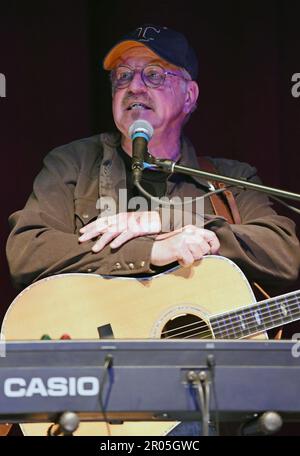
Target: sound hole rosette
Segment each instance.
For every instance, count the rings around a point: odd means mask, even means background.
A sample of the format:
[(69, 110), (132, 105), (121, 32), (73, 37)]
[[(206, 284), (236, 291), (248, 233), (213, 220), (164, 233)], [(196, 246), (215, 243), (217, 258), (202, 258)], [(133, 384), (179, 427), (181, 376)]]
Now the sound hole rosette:
[(163, 312), (155, 322), (151, 330), (150, 337), (170, 340), (175, 339), (209, 339), (213, 338), (213, 334), (210, 325), (207, 313), (194, 305), (182, 304), (170, 308)]

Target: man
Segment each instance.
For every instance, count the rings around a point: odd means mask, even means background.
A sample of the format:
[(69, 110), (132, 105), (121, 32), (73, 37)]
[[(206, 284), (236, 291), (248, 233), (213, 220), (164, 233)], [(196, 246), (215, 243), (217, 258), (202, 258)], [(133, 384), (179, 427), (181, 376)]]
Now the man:
[[(131, 166), (132, 143), (128, 130), (136, 119), (147, 120), (155, 131), (149, 143), (149, 152), (152, 157), (170, 159), (187, 166), (199, 167), (193, 146), (182, 134), (182, 128), (195, 108), (199, 91), (197, 83), (197, 60), (194, 52), (183, 35), (167, 28), (147, 25), (138, 28), (115, 45), (104, 59), (104, 68), (111, 72), (113, 116), (118, 132), (93, 136), (55, 149), (45, 158), (44, 167), (35, 180), (33, 191), (24, 209), (13, 214), (9, 219), (12, 230), (7, 245), (7, 253), (12, 277), (17, 288), (21, 289), (34, 281), (55, 274), (75, 272), (121, 275), (151, 274), (163, 267), (177, 262), (184, 266), (190, 266), (205, 255), (218, 253), (235, 261), (243, 270), (250, 280), (257, 280), (267, 286), (277, 285), (286, 286), (296, 279), (300, 262), (299, 247), (292, 221), (275, 213), (267, 197), (257, 192), (232, 188), (242, 222), (233, 225), (216, 213), (209, 199), (205, 199), (203, 227), (197, 223), (201, 214), (193, 213), (193, 223), (177, 223), (175, 206), (168, 219), (163, 216), (163, 210), (132, 211), (128, 209), (115, 215), (107, 212), (107, 201), (113, 201), (120, 207), (120, 191), (127, 189), (127, 201), (140, 196), (132, 181)], [(165, 175), (161, 172), (145, 170), (140, 184), (156, 197), (197, 197), (205, 195), (211, 187), (204, 179)], [(254, 168), (246, 164), (224, 159), (210, 159), (218, 173), (259, 182)]]
[[(114, 218), (102, 217), (93, 222), (99, 215), (96, 205), (99, 198), (118, 198), (118, 190), (127, 187), (128, 197), (136, 195), (130, 175), (131, 140), (128, 133), (129, 126), (138, 118), (148, 120), (154, 128), (154, 134), (149, 144), (149, 151), (153, 157), (169, 158), (180, 163), (198, 167), (194, 149), (187, 139), (182, 136), (182, 127), (195, 107), (198, 95), (196, 56), (184, 36), (164, 27), (144, 26), (138, 28), (119, 42), (104, 59), (104, 68), (112, 71), (112, 101), (113, 115), (119, 134), (102, 134), (55, 149), (45, 159), (45, 166), (35, 181), (33, 191), (24, 209), (13, 214), (9, 219), (12, 231), (6, 248), (12, 277), (18, 289), (22, 289), (33, 281), (53, 274), (71, 272), (90, 272), (116, 275), (150, 273), (160, 266), (179, 261), (184, 265), (189, 265), (204, 255), (218, 252), (234, 261), (243, 268), (249, 279), (259, 280), (268, 285), (280, 282), (284, 287), (297, 278), (299, 259), (299, 250), (293, 222), (276, 214), (265, 196), (252, 191), (234, 190), (242, 221), (240, 225), (230, 225), (221, 217), (215, 216), (209, 200), (205, 200), (205, 227), (189, 227), (161, 240), (153, 235), (170, 230), (162, 228), (159, 212), (153, 211), (148, 225), (148, 214), (133, 212)], [(200, 179), (179, 177), (166, 179), (159, 173), (145, 173), (145, 185), (154, 190), (158, 196), (200, 196), (208, 192), (208, 183)], [(255, 169), (247, 165), (234, 161), (214, 159), (213, 163), (220, 173), (257, 181)], [(153, 84), (153, 66), (161, 68), (163, 73)], [(127, 217), (136, 218), (137, 222), (131, 232)]]

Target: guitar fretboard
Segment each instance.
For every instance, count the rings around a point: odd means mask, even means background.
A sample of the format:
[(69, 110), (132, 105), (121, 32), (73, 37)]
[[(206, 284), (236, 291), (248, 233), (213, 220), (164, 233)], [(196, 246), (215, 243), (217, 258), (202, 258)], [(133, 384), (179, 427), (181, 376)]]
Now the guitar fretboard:
[(214, 336), (218, 339), (236, 339), (245, 337), (300, 319), (300, 290), (269, 299), (228, 312), (211, 317), (210, 322)]

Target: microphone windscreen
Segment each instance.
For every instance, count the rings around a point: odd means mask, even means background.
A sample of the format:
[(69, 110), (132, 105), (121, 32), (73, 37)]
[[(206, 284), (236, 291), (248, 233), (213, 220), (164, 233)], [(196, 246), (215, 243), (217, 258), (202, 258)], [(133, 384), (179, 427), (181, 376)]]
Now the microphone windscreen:
[(132, 138), (137, 132), (141, 132), (147, 135), (149, 139), (147, 140), (149, 141), (153, 135), (153, 133), (154, 131), (152, 126), (148, 121), (140, 119), (135, 121), (134, 121), (129, 128), (128, 132), (130, 137)]

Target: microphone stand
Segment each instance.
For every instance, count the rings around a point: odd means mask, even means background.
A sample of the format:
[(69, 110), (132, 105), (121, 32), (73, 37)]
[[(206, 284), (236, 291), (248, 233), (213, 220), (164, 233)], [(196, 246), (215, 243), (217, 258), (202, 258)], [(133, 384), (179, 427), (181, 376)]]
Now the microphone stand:
[(284, 198), (297, 201), (300, 201), (300, 194), (295, 193), (288, 191), (283, 190), (276, 188), (250, 182), (245, 179), (241, 178), (239, 179), (226, 176), (196, 169), (194, 168), (177, 165), (174, 161), (166, 159), (151, 159), (155, 161), (151, 163), (144, 162), (144, 169), (156, 169), (164, 172), (169, 174), (172, 173), (179, 173), (192, 176), (201, 177), (207, 180), (217, 181), (239, 187), (246, 188), (258, 191), (278, 197)]

